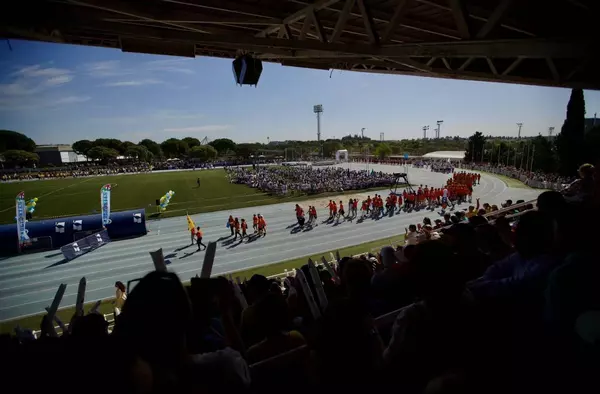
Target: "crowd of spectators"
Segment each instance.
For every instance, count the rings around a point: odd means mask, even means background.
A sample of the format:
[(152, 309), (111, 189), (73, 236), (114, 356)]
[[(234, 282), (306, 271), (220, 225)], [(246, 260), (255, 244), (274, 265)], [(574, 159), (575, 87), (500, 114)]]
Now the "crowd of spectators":
[(555, 173), (546, 173), (539, 171), (530, 171), (512, 166), (496, 165), (488, 163), (479, 163), (477, 164), (460, 164), (462, 169), (476, 170), (499, 174), (520, 180), (532, 187), (543, 188), (548, 189), (561, 190), (576, 180), (576, 177), (567, 177), (561, 176)]
[(231, 167), (226, 169), (231, 182), (250, 186), (269, 193), (284, 194), (294, 191), (306, 193), (339, 192), (347, 190), (355, 190), (379, 187), (388, 187), (396, 183), (396, 176), (387, 173), (363, 170), (359, 171), (339, 168), (321, 168), (282, 166), (263, 166), (258, 168), (242, 167)]
[[(252, 165), (254, 161), (248, 160), (230, 160), (226, 161), (222, 160), (206, 163), (195, 160), (162, 160), (150, 163), (140, 162), (121, 161), (104, 165), (97, 162), (89, 162), (65, 165), (60, 167), (31, 168), (9, 169), (0, 170), (0, 181), (8, 182), (11, 181), (21, 181), (51, 179), (123, 174), (132, 173), (140, 173), (156, 171), (176, 170), (211, 169), (217, 167), (222, 167), (244, 165)], [(260, 163), (274, 163), (274, 161), (266, 159)]]
[[(600, 235), (600, 182), (588, 166), (580, 186), (572, 192), (583, 197), (572, 200), (553, 190), (538, 196), (536, 209), (519, 214), (518, 219), (506, 217), (489, 222), (483, 218), (454, 223), (439, 237), (429, 237), (399, 248), (385, 247), (377, 254), (341, 258), (333, 268), (313, 272), (306, 264), (293, 276), (280, 281), (256, 275), (239, 285), (222, 277), (211, 279), (193, 278), (186, 288), (175, 273), (154, 271), (146, 275), (127, 296), (111, 335), (102, 316), (92, 314), (73, 318), (68, 333), (56, 338), (52, 323), (42, 318), (42, 336), (37, 340), (2, 336), (0, 341), (5, 385), (28, 393), (46, 390), (104, 392), (108, 389), (129, 393), (294, 392), (341, 392), (458, 393), (597, 393), (600, 389), (597, 376), (600, 364), (600, 294), (598, 290), (600, 267), (594, 245)], [(68, 377), (67, 381), (56, 381), (58, 376)]]
[[(600, 297), (597, 288), (600, 271), (593, 245), (598, 238), (600, 189), (596, 178), (596, 189), (584, 199), (571, 202), (555, 191), (544, 192), (538, 197), (537, 208), (519, 215), (516, 225), (508, 217), (489, 222), (484, 218), (455, 223), (444, 230), (442, 238), (430, 237), (397, 249), (385, 246), (378, 254), (341, 258), (334, 270), (323, 269), (313, 276), (307, 264), (299, 269), (304, 274), (278, 281), (256, 275), (238, 287), (225, 278), (205, 279), (193, 278), (189, 287), (185, 287), (174, 273), (152, 272), (145, 276), (127, 297), (111, 335), (102, 316), (93, 314), (74, 318), (66, 335), (55, 337), (51, 323), (42, 319), (42, 337), (34, 341), (3, 336), (1, 341), (6, 385), (28, 392), (55, 387), (55, 376), (71, 376), (60, 391), (106, 391), (107, 386), (126, 392), (288, 392), (364, 390), (379, 392), (392, 389), (402, 393), (465, 393), (598, 392), (599, 326)], [(108, 379), (105, 385), (98, 383), (99, 377)], [(108, 367), (109, 375), (98, 375)]]
[(64, 166), (32, 169), (6, 170), (2, 170), (0, 177), (1, 181), (20, 181), (49, 179), (79, 177), (107, 175), (113, 175), (127, 173), (135, 173), (148, 172), (152, 170), (152, 166), (147, 163), (125, 163), (106, 165), (101, 165), (98, 163), (90, 162), (88, 163), (71, 164)]

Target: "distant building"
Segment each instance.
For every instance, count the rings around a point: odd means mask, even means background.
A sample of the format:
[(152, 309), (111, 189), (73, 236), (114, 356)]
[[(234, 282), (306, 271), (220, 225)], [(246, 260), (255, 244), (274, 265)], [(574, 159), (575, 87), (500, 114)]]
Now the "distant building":
[(40, 159), (39, 166), (52, 165), (56, 166), (69, 163), (73, 163), (82, 161), (86, 161), (85, 156), (76, 154), (73, 150), (72, 146), (67, 144), (60, 144), (56, 145), (37, 145), (35, 151), (39, 155)]

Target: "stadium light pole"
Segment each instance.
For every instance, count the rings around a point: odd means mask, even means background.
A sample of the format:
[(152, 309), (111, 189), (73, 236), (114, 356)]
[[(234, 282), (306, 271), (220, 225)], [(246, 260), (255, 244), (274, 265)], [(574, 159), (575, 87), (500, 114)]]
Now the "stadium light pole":
[(518, 139), (522, 138), (521, 137), (521, 129), (523, 125), (523, 123), (516, 123), (516, 124), (518, 127)]
[(427, 132), (429, 129), (429, 125), (425, 126), (423, 126), (423, 139), (426, 139), (427, 137)]
[(437, 123), (436, 138), (439, 139), (440, 139), (441, 131), (441, 125), (443, 122), (443, 120), (438, 120)]
[(317, 141), (320, 142), (321, 140), (321, 125), (320, 121), (321, 115), (323, 112), (323, 107), (320, 103), (319, 105), (314, 105), (313, 107), (313, 111), (317, 116)]

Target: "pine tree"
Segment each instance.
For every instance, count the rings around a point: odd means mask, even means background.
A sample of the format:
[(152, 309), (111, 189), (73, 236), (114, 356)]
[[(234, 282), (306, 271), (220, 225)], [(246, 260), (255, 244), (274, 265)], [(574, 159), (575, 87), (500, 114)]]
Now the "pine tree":
[(583, 164), (585, 148), (584, 140), (585, 106), (584, 95), (582, 89), (573, 89), (567, 107), (567, 112), (565, 121), (561, 129), (561, 133), (556, 137), (556, 147), (559, 165), (559, 172), (563, 175), (574, 175), (578, 169), (579, 165)]

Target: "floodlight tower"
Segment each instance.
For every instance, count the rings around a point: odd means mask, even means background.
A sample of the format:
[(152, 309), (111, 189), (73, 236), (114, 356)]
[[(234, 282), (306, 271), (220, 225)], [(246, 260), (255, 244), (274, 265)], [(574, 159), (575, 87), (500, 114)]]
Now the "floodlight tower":
[(518, 137), (520, 140), (521, 136), (521, 129), (523, 125), (523, 123), (516, 123), (516, 124), (518, 127)]
[(323, 112), (323, 107), (320, 103), (319, 105), (314, 105), (313, 107), (313, 111), (317, 116), (317, 140), (320, 141), (321, 139), (321, 126), (320, 119), (321, 115)]
[(443, 120), (439, 120), (435, 123), (437, 123), (436, 138), (439, 139), (441, 134), (441, 125), (443, 122)]
[(423, 126), (423, 139), (426, 139), (427, 137), (427, 132), (429, 129), (429, 125), (425, 126)]

